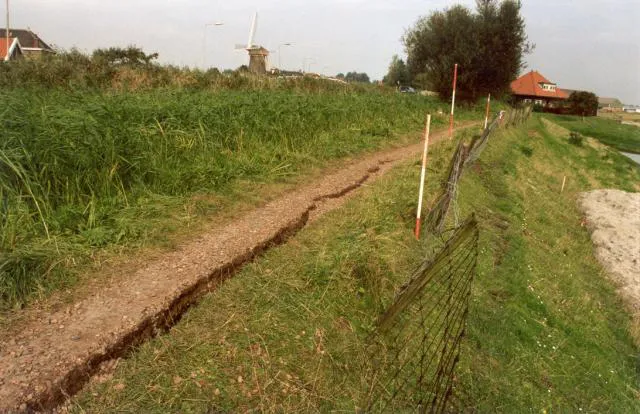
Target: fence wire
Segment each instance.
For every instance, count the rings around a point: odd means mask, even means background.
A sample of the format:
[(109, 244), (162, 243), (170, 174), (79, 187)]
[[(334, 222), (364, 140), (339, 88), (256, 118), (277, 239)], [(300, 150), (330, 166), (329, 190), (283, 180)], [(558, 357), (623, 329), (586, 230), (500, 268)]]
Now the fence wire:
[(446, 178), (442, 184), (440, 193), (429, 212), (425, 221), (428, 230), (438, 233), (443, 231), (447, 215), (451, 206), (454, 205), (455, 221), (456, 226), (458, 223), (457, 212), (455, 210), (457, 195), (458, 183), (465, 169), (478, 158), (486, 146), (490, 137), (499, 127), (508, 128), (520, 124), (527, 120), (531, 113), (531, 107), (526, 107), (511, 110), (509, 112), (497, 114), (481, 135), (476, 137), (467, 145), (460, 141), (448, 168), (448, 172)]
[[(397, 413), (441, 413), (447, 410), (457, 411), (450, 404), (454, 379), (454, 370), (459, 358), (461, 341), (464, 336), (472, 282), (475, 274), (478, 251), (478, 227), (474, 216), (455, 229), (452, 236), (433, 259), (425, 261), (414, 273), (400, 291), (393, 303), (379, 319), (377, 329), (371, 340), (370, 358), (372, 377), (366, 403), (366, 412)], [(531, 114), (531, 108), (527, 107), (499, 113), (480, 136), (475, 137), (468, 146), (460, 142), (449, 165), (447, 176), (442, 184), (440, 193), (429, 213), (426, 222), (429, 230), (442, 235), (446, 218), (451, 207), (455, 207), (459, 181), (465, 169), (477, 159), (485, 148), (490, 137), (498, 128), (508, 128), (525, 122)], [(455, 226), (459, 222), (456, 215)]]
[(445, 410), (452, 389), (455, 366), (459, 359), (460, 345), (465, 329), (471, 285), (475, 272), (478, 250), (478, 229), (476, 219), (472, 217), (457, 229), (437, 255), (420, 266), (398, 294), (395, 301), (378, 320), (378, 328), (372, 339), (371, 358), (374, 373), (367, 403), (367, 412), (395, 413), (399, 412), (440, 413)]

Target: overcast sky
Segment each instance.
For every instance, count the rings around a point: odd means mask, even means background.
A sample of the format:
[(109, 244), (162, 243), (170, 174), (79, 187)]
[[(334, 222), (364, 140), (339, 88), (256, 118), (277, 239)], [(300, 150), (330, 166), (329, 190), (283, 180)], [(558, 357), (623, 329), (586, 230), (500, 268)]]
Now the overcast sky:
[[(250, 23), (254, 11), (259, 12), (256, 42), (275, 52), (270, 57), (272, 65), (278, 65), (279, 59), (283, 68), (297, 70), (305, 63), (313, 71), (329, 74), (351, 71), (367, 72), (373, 80), (384, 76), (392, 54), (404, 54), (400, 36), (422, 15), (458, 3), (473, 6), (474, 0), (449, 1), (441, 0), (262, 0), (10, 0), (12, 28), (29, 27), (47, 42), (66, 49), (75, 47), (88, 52), (98, 47), (137, 45), (149, 52), (159, 52), (161, 62), (201, 67), (204, 57), (206, 64), (224, 68), (234, 68), (249, 61), (245, 51), (234, 51), (234, 45), (247, 42)], [(523, 11), (530, 40), (538, 46), (527, 58), (528, 68), (537, 70), (562, 88), (591, 90), (602, 96), (618, 97), (625, 103), (640, 104), (640, 0), (523, 0)], [(207, 56), (203, 56), (205, 23), (224, 22), (223, 26), (206, 28)], [(291, 42), (292, 46), (279, 46)]]

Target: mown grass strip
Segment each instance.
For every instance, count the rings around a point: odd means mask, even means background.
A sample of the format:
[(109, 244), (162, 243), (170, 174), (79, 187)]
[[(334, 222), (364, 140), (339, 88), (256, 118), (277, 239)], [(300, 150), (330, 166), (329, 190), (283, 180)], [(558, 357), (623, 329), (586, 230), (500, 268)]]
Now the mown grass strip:
[[(438, 244), (433, 238), (417, 243), (413, 237), (416, 182), (420, 166), (416, 163), (398, 168), (363, 191), (361, 196), (310, 225), (287, 244), (269, 252), (192, 309), (172, 331), (144, 345), (128, 359), (120, 361), (114, 375), (97, 381), (70, 403), (76, 411), (198, 412), (213, 411), (326, 412), (332, 410), (352, 410), (366, 398), (370, 385), (365, 346), (377, 317), (388, 306), (396, 289)], [(640, 170), (616, 152), (604, 148), (574, 147), (535, 118), (526, 127), (494, 136), (477, 163), (463, 176), (457, 207), (461, 217), (474, 210), (481, 226), (479, 272), (474, 285), (467, 334), (455, 383), (456, 407), (484, 412), (567, 411), (576, 412), (638, 412), (637, 349), (629, 333), (630, 318), (593, 255), (591, 242), (574, 203), (578, 192), (605, 185), (625, 189), (636, 189)], [(433, 148), (426, 198), (431, 203), (454, 147), (445, 142)], [(558, 195), (563, 174), (569, 178), (564, 194)]]

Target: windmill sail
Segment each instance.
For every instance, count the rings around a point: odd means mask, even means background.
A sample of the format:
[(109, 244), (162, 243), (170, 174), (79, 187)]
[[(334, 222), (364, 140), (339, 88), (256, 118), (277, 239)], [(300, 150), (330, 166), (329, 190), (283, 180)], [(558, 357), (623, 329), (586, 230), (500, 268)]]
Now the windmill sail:
[(254, 38), (257, 26), (257, 12), (255, 12), (253, 18), (252, 23), (250, 29), (249, 37), (247, 47), (247, 49), (251, 49), (254, 45)]

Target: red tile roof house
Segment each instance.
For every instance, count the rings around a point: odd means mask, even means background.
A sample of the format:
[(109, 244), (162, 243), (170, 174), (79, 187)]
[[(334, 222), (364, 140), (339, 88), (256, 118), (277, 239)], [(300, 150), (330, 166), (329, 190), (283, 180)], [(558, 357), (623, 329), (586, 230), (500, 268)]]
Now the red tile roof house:
[(511, 82), (511, 88), (513, 96), (519, 101), (541, 105), (545, 107), (556, 107), (569, 97), (567, 93), (558, 87), (555, 83), (551, 82), (543, 76), (538, 71), (532, 71)]
[[(22, 53), (25, 58), (29, 58), (38, 57), (44, 54), (55, 53), (54, 49), (46, 43), (35, 33), (28, 29), (10, 29), (9, 34), (10, 38), (17, 38), (19, 42)], [(6, 38), (6, 29), (0, 28), (0, 38)], [(1, 55), (3, 59), (5, 55)]]
[(5, 61), (14, 60), (21, 57), (23, 53), (21, 48), (20, 43), (18, 38), (9, 38), (7, 43), (7, 38), (0, 37), (0, 61)]

